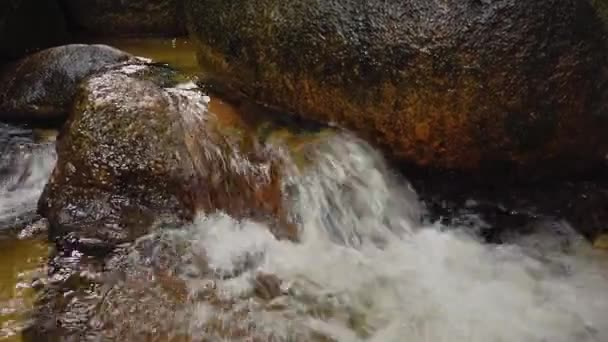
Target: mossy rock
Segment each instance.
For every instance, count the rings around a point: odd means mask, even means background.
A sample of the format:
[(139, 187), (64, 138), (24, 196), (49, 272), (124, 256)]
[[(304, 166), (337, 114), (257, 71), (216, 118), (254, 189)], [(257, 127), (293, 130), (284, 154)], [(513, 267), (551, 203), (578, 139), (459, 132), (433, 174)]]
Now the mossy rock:
[(27, 54), (46, 48), (64, 43), (69, 39), (69, 35), (65, 19), (60, 7), (55, 0), (47, 0), (43, 1), (33, 0), (4, 0), (0, 2), (0, 62), (10, 60), (16, 59)]
[(127, 1), (121, 0), (62, 0), (72, 26), (77, 30), (81, 30), (89, 34), (108, 36), (144, 36), (148, 35), (161, 36), (177, 36), (185, 34), (185, 21), (182, 14), (182, 0), (131, 0)]
[(569, 0), (497, 1), (457, 1), (431, 2), (419, 0), (400, 2), (373, 1), (247, 0), (186, 0), (185, 7), (190, 34), (197, 44), (199, 63), (227, 88), (242, 92), (258, 101), (325, 122), (335, 122), (354, 130), (401, 159), (425, 166), (471, 171), (499, 165), (518, 172), (520, 177), (529, 177), (538, 172), (567, 174), (585, 169), (602, 160), (608, 151), (606, 97), (607, 86), (605, 32), (597, 11), (586, 1)]
[(88, 45), (74, 44), (47, 49), (26, 57), (17, 62), (6, 67), (4, 71), (0, 73), (0, 120), (9, 121), (17, 121), (33, 123), (46, 123), (50, 121), (57, 121), (62, 122), (67, 117), (79, 85), (84, 79), (102, 70), (135, 58), (128, 53), (103, 45)]

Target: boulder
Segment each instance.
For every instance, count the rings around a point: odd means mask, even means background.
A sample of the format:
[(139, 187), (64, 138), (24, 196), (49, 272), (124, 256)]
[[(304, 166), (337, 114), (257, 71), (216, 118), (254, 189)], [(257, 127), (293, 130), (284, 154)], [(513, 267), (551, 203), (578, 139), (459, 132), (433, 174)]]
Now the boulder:
[(345, 126), (383, 147), (394, 157), (423, 166), (470, 171), (491, 167), (508, 169), (523, 179), (539, 173), (553, 174), (581, 171), (601, 162), (608, 151), (607, 70), (606, 31), (595, 8), (587, 1), (568, 0), (426, 1), (320, 1), (186, 0), (185, 7), (189, 31), (196, 44), (199, 62), (222, 87), (242, 92), (260, 102), (288, 110), (313, 119)]
[(11, 60), (44, 48), (65, 43), (69, 37), (67, 27), (63, 13), (58, 3), (54, 0), (41, 1), (35, 0), (4, 0), (0, 2), (0, 63), (4, 60)]
[(0, 120), (7, 121), (25, 121), (37, 123), (55, 120), (63, 121), (69, 112), (80, 82), (89, 76), (113, 65), (127, 61), (133, 57), (127, 53), (104, 45), (85, 45), (75, 44), (51, 48), (26, 57), (4, 69), (0, 76)]
[(189, 88), (178, 85), (180, 75), (166, 67), (140, 64), (127, 64), (91, 77), (81, 85), (70, 117), (58, 138), (57, 147), (57, 164), (39, 201), (39, 213), (50, 221), (50, 238), (71, 241), (80, 248), (104, 251), (118, 244), (131, 241), (149, 232), (157, 224), (179, 224), (189, 220), (198, 212), (224, 211), (235, 217), (246, 217), (275, 223), (277, 233), (290, 239), (295, 236), (285, 220), (279, 220), (281, 208), (281, 195), (277, 169), (278, 163), (271, 152), (260, 148), (255, 139), (237, 126), (224, 127), (217, 117), (208, 111), (208, 98), (197, 88)]
[(185, 34), (185, 27), (182, 15), (182, 0), (83, 0), (62, 0), (71, 23), (76, 29), (80, 29), (89, 34), (117, 36), (132, 36), (151, 35), (176, 36)]

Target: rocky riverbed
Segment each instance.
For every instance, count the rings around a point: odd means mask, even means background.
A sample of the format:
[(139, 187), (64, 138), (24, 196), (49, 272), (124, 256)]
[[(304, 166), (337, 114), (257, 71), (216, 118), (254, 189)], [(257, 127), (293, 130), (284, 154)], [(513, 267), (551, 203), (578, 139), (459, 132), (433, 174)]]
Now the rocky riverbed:
[[(277, 1), (155, 0), (150, 2), (101, 0), (89, 3), (65, 0), (50, 3), (45, 25), (51, 38), (0, 48), (0, 341), (403, 341), (607, 341), (608, 301), (601, 300), (608, 289), (608, 181), (605, 162), (606, 37), (604, 1), (535, 0), (525, 5), (517, 1), (368, 3), (295, 1), (289, 7)], [(0, 41), (6, 40), (6, 28), (29, 31), (10, 14), (40, 15), (31, 0), (14, 0), (0, 7)], [(191, 38), (136, 38), (182, 34), (186, 30)], [(58, 42), (71, 44), (43, 49)]]

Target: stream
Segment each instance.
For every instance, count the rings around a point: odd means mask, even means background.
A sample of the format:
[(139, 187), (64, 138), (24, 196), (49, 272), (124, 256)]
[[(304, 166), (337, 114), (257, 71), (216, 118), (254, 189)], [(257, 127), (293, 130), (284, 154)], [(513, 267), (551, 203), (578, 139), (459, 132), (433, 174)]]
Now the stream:
[[(108, 335), (117, 340), (135, 340), (136, 330), (153, 335), (158, 330), (170, 331), (162, 340), (215, 341), (433, 341), (506, 341), (537, 342), (608, 341), (608, 254), (593, 248), (565, 221), (540, 218), (530, 229), (533, 234), (514, 234), (501, 244), (489, 244), (471, 232), (471, 227), (425, 220), (426, 208), (411, 184), (390, 166), (372, 146), (349, 133), (341, 131), (318, 144), (306, 154), (310, 167), (297, 168), (298, 161), (291, 160), (281, 185), (289, 195), (288, 205), (299, 232), (299, 242), (278, 240), (262, 222), (238, 220), (224, 213), (199, 214), (193, 223), (181, 229), (162, 230), (139, 239), (124, 261), (135, 276), (161, 255), (141, 253), (152, 242), (177, 253), (174, 276), (185, 285), (186, 301), (174, 308), (161, 307), (161, 302), (149, 304), (156, 310), (143, 321), (132, 315), (129, 292), (116, 287), (104, 293), (106, 303), (95, 317), (116, 320)], [(33, 304), (34, 288), (50, 251), (43, 234), (36, 234), (36, 202), (55, 163), (54, 133), (0, 124), (0, 244), (0, 342), (20, 341), (19, 333)], [(192, 74), (197, 66), (187, 41), (167, 40), (126, 40), (109, 42), (118, 48), (181, 68)], [(236, 110), (213, 96), (209, 107), (219, 115)], [(476, 229), (488, 224), (480, 217), (471, 217)], [(145, 284), (156, 290), (156, 283)]]

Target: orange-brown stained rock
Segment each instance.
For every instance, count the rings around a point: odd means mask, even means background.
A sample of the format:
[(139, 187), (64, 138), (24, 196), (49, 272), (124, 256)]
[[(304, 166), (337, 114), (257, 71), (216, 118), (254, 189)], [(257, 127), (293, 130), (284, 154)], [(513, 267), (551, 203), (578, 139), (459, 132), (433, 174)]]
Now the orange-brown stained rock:
[(186, 7), (190, 32), (196, 42), (200, 64), (214, 73), (215, 78), (232, 89), (243, 92), (258, 101), (325, 122), (331, 121), (353, 129), (401, 159), (435, 167), (476, 171), (488, 163), (510, 163), (526, 177), (529, 172), (543, 171), (569, 173), (584, 169), (603, 159), (608, 150), (606, 107), (607, 89), (605, 30), (597, 13), (588, 2), (569, 0), (500, 1), (386, 2), (377, 0), (365, 2), (332, 0), (321, 2), (301, 0), (295, 2), (239, 0), (230, 2), (187, 0)]
[(124, 65), (92, 77), (83, 84), (70, 119), (59, 138), (57, 146), (58, 161), (39, 203), (39, 212), (50, 220), (50, 237), (61, 238), (69, 235), (96, 245), (104, 244), (110, 247), (119, 243), (131, 241), (147, 233), (155, 222), (181, 222), (191, 220), (197, 212), (212, 213), (221, 210), (238, 219), (245, 218), (266, 222), (279, 238), (297, 239), (297, 230), (288, 222), (281, 192), (281, 160), (278, 155), (261, 144), (244, 123), (239, 123), (237, 115), (230, 119), (220, 113), (216, 114), (206, 108), (205, 97), (199, 91), (167, 87), (171, 73), (163, 68), (146, 65)]

